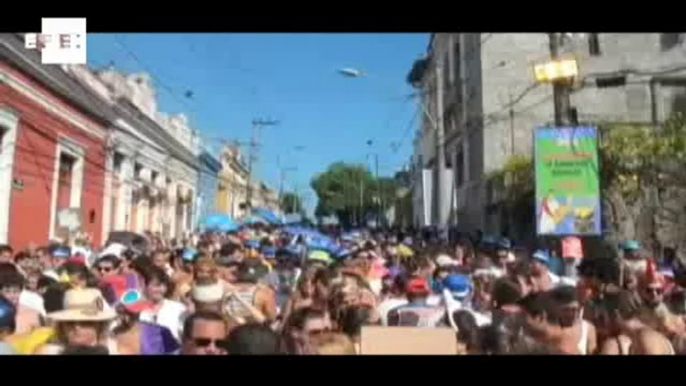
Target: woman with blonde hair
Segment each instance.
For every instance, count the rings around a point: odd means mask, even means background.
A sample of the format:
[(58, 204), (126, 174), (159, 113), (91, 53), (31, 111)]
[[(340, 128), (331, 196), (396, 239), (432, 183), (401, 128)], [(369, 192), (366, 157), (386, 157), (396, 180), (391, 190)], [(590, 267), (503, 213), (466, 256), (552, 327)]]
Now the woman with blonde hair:
[(326, 332), (319, 335), (316, 335), (310, 338), (310, 342), (316, 355), (355, 355), (359, 354), (356, 349), (355, 345), (351, 339), (344, 334), (330, 332)]

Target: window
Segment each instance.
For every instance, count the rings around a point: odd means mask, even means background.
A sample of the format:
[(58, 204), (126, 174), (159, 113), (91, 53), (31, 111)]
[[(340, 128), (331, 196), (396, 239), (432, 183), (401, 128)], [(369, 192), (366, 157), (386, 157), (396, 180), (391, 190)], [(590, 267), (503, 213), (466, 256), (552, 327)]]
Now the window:
[(71, 207), (72, 183), (73, 173), (76, 162), (76, 158), (66, 153), (61, 153), (60, 156), (58, 168), (57, 202), (58, 211), (62, 208), (67, 208)]
[(667, 51), (672, 49), (680, 44), (683, 38), (683, 33), (662, 33), (660, 37), (660, 43), (662, 51)]
[(459, 84), (460, 80), (461, 60), (461, 49), (459, 40), (459, 36), (454, 37), (455, 42), (453, 46), (453, 71), (455, 82), (455, 84)]
[(6, 128), (0, 126), (0, 154), (2, 154), (4, 146), (4, 142), (3, 142), (5, 134), (6, 134), (7, 130)]
[[(464, 153), (461, 149), (457, 154), (456, 159), (455, 176), (456, 174), (456, 187), (461, 187), (464, 183)], [(458, 146), (462, 147), (462, 143)]]
[(659, 107), (661, 114), (660, 120), (664, 121), (670, 118), (675, 113), (682, 112), (686, 112), (686, 79), (676, 78), (671, 79), (664, 79), (660, 81), (660, 93), (658, 101)]
[(599, 34), (597, 33), (591, 33), (588, 38), (589, 52), (590, 56), (599, 56), (601, 55), (601, 51), (599, 38)]
[(134, 166), (134, 177), (137, 179), (141, 177), (140, 175), (143, 168), (141, 164), (137, 163), (135, 163)]
[(124, 155), (120, 153), (116, 152), (115, 152), (113, 156), (113, 170), (116, 174), (121, 172), (124, 159)]
[(444, 116), (443, 122), (444, 120), (444, 130), (446, 134), (451, 133), (453, 128), (452, 121), (453, 123), (452, 113), (453, 115), (452, 109), (448, 109), (448, 110), (444, 112)]
[(61, 178), (65, 176), (70, 175), (73, 169), (74, 165), (76, 161), (75, 157), (65, 153), (61, 153), (60, 158), (59, 169), (59, 173)]
[(446, 53), (443, 60), (443, 66), (442, 71), (444, 92), (447, 92), (450, 88), (450, 60), (449, 53)]

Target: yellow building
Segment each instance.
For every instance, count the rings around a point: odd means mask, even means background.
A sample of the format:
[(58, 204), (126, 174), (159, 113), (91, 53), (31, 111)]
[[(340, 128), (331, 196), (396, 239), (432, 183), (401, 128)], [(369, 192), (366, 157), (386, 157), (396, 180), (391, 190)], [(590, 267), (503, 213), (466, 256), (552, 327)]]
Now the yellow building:
[(218, 211), (229, 214), (233, 218), (239, 218), (245, 213), (241, 208), (241, 204), (245, 203), (247, 191), (247, 177), (248, 173), (247, 168), (241, 156), (239, 146), (232, 145), (224, 148), (221, 155), (222, 170), (219, 175), (219, 186), (217, 196), (217, 207)]

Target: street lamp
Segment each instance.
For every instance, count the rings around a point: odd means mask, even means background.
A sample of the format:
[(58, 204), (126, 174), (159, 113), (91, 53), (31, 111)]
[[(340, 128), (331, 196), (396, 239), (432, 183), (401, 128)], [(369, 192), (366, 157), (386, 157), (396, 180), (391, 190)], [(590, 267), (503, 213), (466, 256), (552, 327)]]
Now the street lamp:
[[(428, 119), (431, 126), (435, 129), (436, 135), (436, 166), (435, 171), (436, 175), (434, 185), (435, 186), (434, 193), (435, 197), (434, 202), (435, 209), (434, 212), (436, 223), (442, 225), (446, 223), (447, 219), (442, 211), (443, 203), (448, 201), (442, 186), (443, 177), (445, 170), (445, 148), (443, 118), (443, 87), (438, 86), (436, 100), (437, 98), (436, 109), (439, 113), (434, 115), (429, 111), (422, 97), (423, 93), (414, 93), (411, 97), (417, 97), (418, 104), (424, 114)], [(343, 68), (336, 71), (344, 76), (354, 78), (369, 77), (363, 71), (353, 68)], [(443, 84), (441, 64), (437, 64), (435, 68), (435, 77), (437, 86)]]
[(342, 68), (337, 70), (341, 75), (352, 78), (360, 78), (365, 76), (364, 72), (360, 70), (353, 68)]

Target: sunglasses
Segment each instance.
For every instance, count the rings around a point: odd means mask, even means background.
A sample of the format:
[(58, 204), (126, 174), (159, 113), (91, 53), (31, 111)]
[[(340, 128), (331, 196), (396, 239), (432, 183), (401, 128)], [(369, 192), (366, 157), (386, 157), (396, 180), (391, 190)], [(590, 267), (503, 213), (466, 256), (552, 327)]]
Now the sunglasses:
[(227, 346), (227, 341), (224, 339), (199, 338), (194, 338), (193, 341), (195, 346), (202, 348), (206, 348), (210, 346), (210, 345), (214, 345), (215, 347), (224, 348)]

